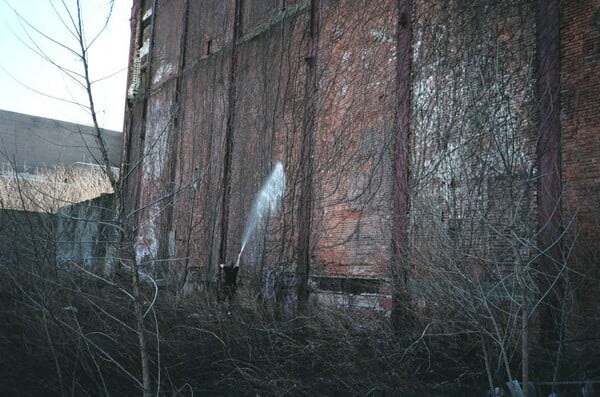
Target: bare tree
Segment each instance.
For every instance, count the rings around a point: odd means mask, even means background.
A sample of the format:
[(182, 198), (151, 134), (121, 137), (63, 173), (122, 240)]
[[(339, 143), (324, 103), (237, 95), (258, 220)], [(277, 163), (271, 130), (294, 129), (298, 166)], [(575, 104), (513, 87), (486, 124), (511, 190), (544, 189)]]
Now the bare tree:
[[(136, 261), (125, 259), (133, 257), (133, 243), (131, 239), (131, 218), (124, 212), (123, 199), (123, 185), (126, 175), (116, 173), (110, 159), (107, 147), (99, 121), (95, 95), (96, 83), (111, 76), (93, 77), (90, 56), (92, 48), (104, 31), (112, 15), (113, 1), (108, 3), (102, 24), (96, 30), (88, 23), (91, 16), (87, 15), (85, 7), (80, 1), (70, 2), (50, 2), (54, 15), (60, 22), (66, 32), (64, 41), (54, 32), (46, 32), (31, 23), (15, 9), (13, 10), (23, 24), (25, 36), (24, 43), (42, 59), (60, 71), (74, 88), (83, 92), (85, 101), (72, 103), (86, 110), (90, 117), (96, 144), (94, 148), (100, 155), (95, 159), (100, 166), (105, 178), (109, 181), (114, 198), (113, 215), (107, 221), (110, 227), (106, 229), (110, 235), (107, 239), (109, 245), (104, 275), (93, 275), (84, 268), (78, 268), (82, 272), (109, 286), (115, 286), (115, 282), (111, 280), (112, 267), (115, 257), (121, 268), (127, 269), (131, 278), (128, 287), (119, 288), (132, 300), (136, 322), (135, 331), (138, 339), (141, 381), (114, 358), (107, 357), (140, 385), (144, 396), (149, 396), (152, 392), (146, 325), (145, 317), (151, 308), (144, 308), (144, 297), (141, 292), (139, 272)], [(78, 60), (76, 68), (64, 65), (55, 55), (55, 48)], [(35, 297), (31, 294), (31, 302), (41, 306), (48, 317), (74, 331), (71, 326), (61, 322), (56, 314), (47, 311), (45, 302), (36, 302)], [(90, 354), (103, 353), (102, 348), (82, 335)], [(61, 384), (61, 390), (65, 393), (65, 386)], [(131, 288), (131, 293), (126, 291)]]

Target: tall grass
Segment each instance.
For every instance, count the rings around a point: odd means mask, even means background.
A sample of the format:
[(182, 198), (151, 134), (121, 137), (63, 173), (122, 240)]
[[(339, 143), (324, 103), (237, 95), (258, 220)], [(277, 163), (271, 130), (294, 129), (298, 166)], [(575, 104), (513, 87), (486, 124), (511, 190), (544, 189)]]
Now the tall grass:
[(70, 166), (62, 166), (51, 168), (38, 169), (30, 173), (20, 173), (9, 165), (4, 165), (0, 170), (0, 207), (6, 209), (54, 213), (61, 207), (97, 197), (104, 193), (112, 193), (110, 182), (103, 168), (92, 164), (76, 163)]

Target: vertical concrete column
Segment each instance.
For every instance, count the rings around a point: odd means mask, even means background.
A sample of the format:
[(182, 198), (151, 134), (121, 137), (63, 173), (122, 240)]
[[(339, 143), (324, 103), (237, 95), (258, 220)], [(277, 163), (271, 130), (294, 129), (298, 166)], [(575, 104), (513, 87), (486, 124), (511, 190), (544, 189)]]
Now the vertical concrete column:
[(231, 159), (233, 148), (233, 142), (235, 114), (237, 103), (237, 90), (236, 92), (238, 55), (237, 41), (240, 34), (241, 16), (241, 0), (234, 0), (234, 17), (230, 66), (228, 88), (226, 128), (223, 179), (223, 193), (221, 213), (220, 243), (219, 248), (219, 263), (227, 263), (227, 247), (229, 216), (229, 206), (231, 187)]
[(538, 172), (537, 193), (539, 224), (539, 248), (545, 253), (540, 258), (540, 269), (543, 275), (540, 281), (540, 287), (543, 292), (552, 289), (552, 293), (548, 294), (547, 301), (539, 313), (542, 344), (552, 349), (553, 343), (558, 337), (559, 328), (555, 327), (555, 318), (560, 314), (553, 311), (552, 307), (559, 307), (562, 284), (554, 279), (559, 276), (559, 269), (561, 258), (561, 247), (558, 241), (561, 234), (561, 212), (560, 204), (562, 189), (561, 185), (560, 156), (561, 129), (560, 118), (560, 0), (537, 0), (536, 7), (537, 30), (536, 35), (537, 77), (536, 87), (538, 104), (538, 138), (536, 152)]
[(538, 169), (538, 199), (540, 235), (540, 243), (542, 248), (547, 249), (557, 240), (560, 234), (561, 222), (560, 204), (561, 188), (560, 163), (560, 141), (561, 137), (560, 122), (560, 11), (559, 0), (537, 0), (537, 87), (539, 135), (536, 150)]
[(301, 188), (298, 209), (297, 281), (297, 294), (299, 306), (303, 307), (308, 297), (308, 279), (310, 272), (310, 242), (313, 194), (313, 154), (315, 119), (318, 102), (318, 61), (320, 0), (311, 0), (310, 7), (309, 32), (308, 46), (306, 59), (306, 79), (304, 104), (305, 104), (302, 127), (302, 142), (300, 158), (301, 176)]
[(392, 200), (392, 259), (391, 270), (394, 283), (394, 291), (392, 321), (395, 329), (406, 326), (408, 304), (409, 300), (407, 263), (406, 259), (408, 242), (407, 236), (408, 224), (409, 190), (408, 184), (409, 158), (408, 154), (410, 130), (411, 84), (412, 52), (412, 13), (413, 5), (412, 0), (397, 0), (396, 71), (396, 89), (397, 103), (395, 112), (393, 157), (392, 162), (393, 171)]
[[(176, 180), (179, 155), (178, 157), (182, 124), (182, 120), (185, 120), (184, 105), (184, 70), (186, 66), (186, 49), (188, 38), (188, 32), (189, 0), (183, 0), (183, 4), (180, 23), (183, 28), (179, 43), (179, 51), (177, 63), (177, 71), (176, 84), (174, 96), (174, 108), (172, 138), (169, 146), (170, 150), (169, 159), (170, 168), (169, 185), (168, 190), (174, 200), (175, 191), (178, 189)], [(174, 259), (177, 251), (175, 231), (174, 206), (170, 204), (166, 209), (166, 224), (168, 225), (167, 240), (167, 244), (163, 244), (163, 258)]]

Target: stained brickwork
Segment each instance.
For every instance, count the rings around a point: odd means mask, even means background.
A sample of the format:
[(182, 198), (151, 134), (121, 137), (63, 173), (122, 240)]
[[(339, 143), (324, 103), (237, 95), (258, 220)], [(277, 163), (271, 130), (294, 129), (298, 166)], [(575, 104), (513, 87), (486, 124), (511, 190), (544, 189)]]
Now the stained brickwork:
[(391, 179), (391, 142), (393, 123), (395, 68), (395, 3), (388, 1), (345, 1), (341, 2), (322, 2), (322, 19), (319, 46), (319, 110), (316, 115), (315, 176), (315, 217), (313, 230), (315, 271), (326, 274), (368, 277), (387, 277), (390, 258)]
[(600, 97), (600, 1), (582, 1), (580, 2), (567, 2), (563, 9), (563, 22), (561, 32), (561, 65), (562, 149), (562, 173), (565, 195), (565, 209), (567, 213), (577, 212), (577, 220), (582, 239), (592, 246), (598, 246), (598, 234), (596, 228), (600, 221), (600, 149), (600, 113), (598, 107), (598, 101)]
[(576, 304), (582, 317), (576, 317), (579, 327), (573, 327), (571, 336), (575, 339), (584, 339), (588, 341), (600, 332), (597, 319), (597, 297), (599, 292), (598, 281), (600, 274), (598, 258), (600, 258), (600, 241), (598, 237), (598, 226), (600, 222), (600, 113), (599, 109), (600, 87), (600, 2), (591, 0), (565, 2), (562, 11), (561, 40), (561, 144), (563, 195), (562, 205), (563, 223), (571, 223), (568, 252), (579, 274), (574, 278), (582, 283), (576, 292)]
[[(208, 280), (215, 275), (217, 261), (236, 258), (253, 199), (276, 162), (283, 162), (287, 183), (281, 206), (260, 232), (254, 233), (243, 258), (242, 278), (262, 281), (269, 269), (307, 261), (320, 289), (344, 285), (335, 278), (368, 279), (366, 294), (381, 308), (389, 309), (391, 273), (401, 252), (407, 253), (416, 297), (427, 275), (423, 269), (442, 269), (448, 264), (457, 264), (475, 279), (488, 270), (516, 285), (518, 267), (535, 268), (540, 211), (540, 170), (536, 146), (544, 133), (538, 111), (541, 95), (536, 58), (543, 58), (536, 19), (541, 12), (532, 1), (464, 2), (393, 1), (305, 1), (157, 1), (155, 10), (150, 1), (134, 1), (134, 51), (141, 58), (141, 93), (129, 103), (127, 131), (130, 209), (135, 213), (137, 259), (155, 267), (163, 265), (181, 278), (189, 269), (200, 270)], [(598, 1), (562, 1), (560, 39), (560, 146), (554, 161), (562, 179), (564, 215), (576, 213), (582, 240), (597, 248), (599, 157), (598, 124), (599, 54)], [(393, 233), (405, 233), (408, 239), (399, 239)], [(409, 25), (411, 35), (401, 33)], [(414, 298), (424, 307), (430, 303)]]

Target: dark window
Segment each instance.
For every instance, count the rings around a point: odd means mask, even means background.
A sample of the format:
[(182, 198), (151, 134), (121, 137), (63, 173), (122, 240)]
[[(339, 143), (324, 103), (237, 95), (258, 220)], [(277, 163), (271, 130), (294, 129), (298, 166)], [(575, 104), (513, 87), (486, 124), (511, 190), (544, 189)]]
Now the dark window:
[(378, 293), (380, 288), (381, 281), (377, 279), (373, 279), (344, 277), (326, 277), (316, 276), (312, 278), (317, 284), (318, 288), (322, 290), (339, 292), (352, 294), (371, 293)]

